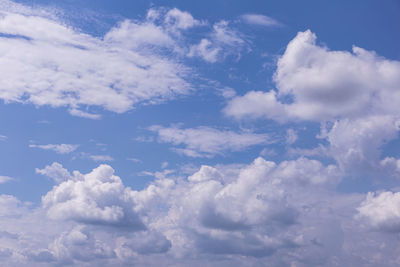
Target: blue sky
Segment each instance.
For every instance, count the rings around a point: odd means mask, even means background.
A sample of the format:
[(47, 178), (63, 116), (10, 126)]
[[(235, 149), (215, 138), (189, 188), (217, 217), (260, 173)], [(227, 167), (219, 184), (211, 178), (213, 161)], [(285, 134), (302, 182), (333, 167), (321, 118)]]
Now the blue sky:
[(0, 259), (4, 266), (160, 266), (399, 266), (397, 238), (400, 231), (400, 163), (399, 144), (400, 59), (398, 30), (400, 5), (398, 1), (161, 1), (18, 1), (0, 0), (0, 217)]

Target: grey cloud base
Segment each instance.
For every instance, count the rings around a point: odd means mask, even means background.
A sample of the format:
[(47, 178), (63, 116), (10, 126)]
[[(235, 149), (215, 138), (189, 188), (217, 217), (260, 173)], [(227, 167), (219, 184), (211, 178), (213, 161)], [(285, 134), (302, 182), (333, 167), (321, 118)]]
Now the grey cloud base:
[[(129, 265), (133, 262), (137, 264), (156, 265), (162, 262), (169, 266), (192, 264), (197, 265), (205, 261), (211, 266), (264, 264), (268, 262), (270, 266), (306, 266), (315, 265), (334, 266), (338, 263), (362, 266), (373, 265), (378, 255), (384, 259), (389, 250), (383, 249), (379, 240), (396, 243), (396, 237), (388, 238), (369, 229), (397, 231), (399, 218), (393, 209), (379, 210), (377, 205), (395, 205), (398, 194), (365, 197), (361, 194), (335, 194), (335, 186), (343, 179), (336, 165), (325, 166), (318, 161), (302, 158), (277, 164), (258, 157), (252, 164), (241, 166), (204, 166), (188, 177), (160, 177), (143, 190), (137, 191), (123, 185), (120, 178), (114, 175), (114, 171), (109, 165), (101, 165), (88, 174), (82, 174), (76, 171), (72, 174), (56, 163), (37, 172), (50, 176), (59, 183), (42, 198), (42, 206), (34, 209), (11, 196), (1, 195), (1, 226), (3, 230), (2, 258), (7, 266), (30, 266), (35, 262), (41, 266), (67, 264), (84, 266), (103, 265)], [(363, 242), (365, 249), (361, 251), (354, 250), (359, 246), (354, 242)], [(366, 250), (375, 251), (373, 255), (364, 254)], [(38, 223), (29, 224), (33, 219)], [(375, 242), (367, 242), (371, 237)]]

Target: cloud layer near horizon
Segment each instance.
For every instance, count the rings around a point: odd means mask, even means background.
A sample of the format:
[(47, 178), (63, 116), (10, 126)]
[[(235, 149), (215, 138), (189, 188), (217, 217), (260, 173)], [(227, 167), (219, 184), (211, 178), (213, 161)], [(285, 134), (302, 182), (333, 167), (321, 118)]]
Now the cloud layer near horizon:
[[(187, 178), (179, 176), (159, 177), (143, 190), (137, 191), (123, 185), (120, 178), (114, 175), (114, 171), (109, 165), (101, 165), (85, 175), (75, 171), (71, 174), (58, 163), (37, 171), (53, 178), (57, 183), (42, 199), (42, 206), (33, 209), (11, 196), (4, 195), (0, 196), (3, 236), (4, 262), (20, 266), (33, 262), (44, 264), (119, 264), (134, 261), (140, 264), (154, 264), (161, 260), (171, 265), (177, 262), (197, 264), (204, 255), (211, 264), (220, 257), (226, 255), (223, 265), (236, 264), (255, 264), (263, 262), (266, 256), (272, 265), (285, 265), (296, 264), (300, 266), (346, 264), (350, 263), (367, 265), (373, 264), (377, 255), (384, 259), (389, 251), (383, 249), (379, 243), (367, 243), (368, 238), (385, 238), (369, 229), (398, 232), (399, 218), (396, 209), (389, 209), (397, 200), (397, 194), (386, 192), (376, 197), (372, 195), (352, 194), (343, 195), (335, 192), (335, 186), (344, 178), (335, 165), (324, 166), (321, 162), (304, 158), (276, 163), (258, 158), (248, 165), (204, 166)], [(361, 252), (345, 249), (356, 246), (356, 242), (363, 242), (367, 250), (375, 250), (374, 257), (369, 257)], [(395, 235), (384, 242), (397, 242)], [(383, 205), (389, 208), (382, 210), (377, 207)], [(28, 220), (35, 220), (37, 224), (29, 224)], [(359, 235), (357, 241), (353, 240), (354, 235)]]

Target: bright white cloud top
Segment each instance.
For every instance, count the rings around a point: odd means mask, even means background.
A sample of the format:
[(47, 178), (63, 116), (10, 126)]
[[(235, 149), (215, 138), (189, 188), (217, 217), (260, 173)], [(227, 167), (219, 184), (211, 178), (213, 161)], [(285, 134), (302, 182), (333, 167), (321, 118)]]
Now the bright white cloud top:
[(167, 13), (166, 18), (166, 25), (156, 25), (151, 21), (145, 21), (138, 24), (128, 20), (113, 28), (102, 38), (97, 38), (77, 31), (59, 22), (33, 14), (23, 14), (3, 12), (0, 22), (0, 30), (3, 34), (0, 48), (3, 79), (0, 85), (0, 98), (7, 102), (28, 102), (38, 105), (49, 105), (53, 107), (68, 107), (72, 115), (95, 118), (93, 114), (87, 114), (79, 108), (85, 106), (99, 106), (107, 110), (119, 113), (132, 109), (135, 104), (143, 102), (152, 103), (175, 97), (176, 95), (189, 93), (191, 86), (184, 78), (190, 73), (190, 69), (180, 64), (173, 59), (157, 54), (153, 48), (164, 48), (173, 49), (177, 45), (173, 39), (174, 31), (182, 28), (168, 22), (172, 19), (186, 13)]
[[(294, 266), (398, 266), (400, 223), (400, 159), (399, 146), (400, 58), (398, 52), (400, 41), (392, 27), (400, 22), (396, 7), (388, 2), (376, 4), (359, 0), (355, 6), (363, 5), (365, 10), (337, 3), (325, 3), (323, 9), (317, 0), (306, 3), (252, 3), (209, 1), (168, 6), (162, 1), (135, 3), (98, 1), (95, 5), (75, 0), (59, 3), (0, 0), (0, 218), (0, 261), (2, 266)], [(357, 11), (359, 22), (347, 15)], [(330, 16), (332, 10), (342, 14), (341, 18)], [(366, 27), (370, 20), (375, 22), (374, 27)]]

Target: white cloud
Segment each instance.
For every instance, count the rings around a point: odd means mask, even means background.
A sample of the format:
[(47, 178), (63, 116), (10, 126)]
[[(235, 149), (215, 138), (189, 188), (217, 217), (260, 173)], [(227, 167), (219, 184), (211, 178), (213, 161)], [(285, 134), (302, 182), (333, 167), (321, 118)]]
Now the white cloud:
[(135, 163), (142, 163), (142, 160), (135, 158), (127, 158), (127, 160), (128, 160)]
[(321, 123), (321, 133), (319, 137), (327, 140), (330, 145), (320, 150), (327, 155), (332, 157), (339, 163), (340, 167), (349, 171), (349, 175), (359, 176), (375, 171), (381, 171), (380, 157), (382, 145), (396, 138), (399, 130), (400, 112), (398, 103), (400, 99), (400, 62), (381, 58), (373, 52), (354, 46), (352, 53), (345, 51), (330, 51), (327, 47), (316, 44), (316, 36), (310, 30), (300, 33), (289, 43), (284, 54), (280, 57), (274, 77), (277, 89), (267, 92), (251, 91), (243, 96), (234, 97), (228, 104), (224, 110), (224, 114), (238, 118), (267, 118), (276, 120), (281, 122), (309, 120)]
[(80, 145), (64, 144), (52, 144), (42, 145), (30, 144), (29, 147), (32, 148), (37, 148), (45, 150), (50, 150), (54, 151), (59, 154), (68, 154), (74, 152), (79, 146)]
[(0, 135), (0, 141), (5, 141), (9, 138), (8, 137), (4, 135)]
[(104, 259), (111, 258), (115, 257), (115, 253), (111, 247), (107, 243), (95, 238), (88, 230), (81, 226), (77, 226), (70, 231), (66, 231), (60, 234), (49, 247), (50, 259), (55, 260), (67, 264), (72, 264), (74, 259), (85, 262), (89, 262), (98, 259)]
[(400, 232), (400, 193), (386, 192), (381, 192), (377, 194), (370, 192), (362, 203), (358, 209), (359, 213), (357, 217), (365, 219), (370, 226), (379, 230), (387, 231), (392, 232)]
[(264, 15), (256, 14), (246, 14), (239, 17), (246, 23), (249, 24), (262, 26), (269, 27), (277, 26), (281, 25), (278, 21), (270, 17)]
[(298, 137), (298, 135), (296, 131), (292, 129), (288, 129), (286, 132), (286, 143), (289, 145), (291, 145), (297, 141)]
[(10, 216), (15, 216), (17, 217), (24, 213), (26, 209), (26, 205), (15, 197), (11, 195), (6, 195), (2, 194), (1, 196), (0, 194), (0, 215), (1, 217)]
[(213, 44), (210, 40), (206, 39), (202, 39), (199, 44), (192, 46), (188, 55), (189, 57), (193, 57), (196, 56), (200, 57), (205, 61), (213, 63), (217, 61), (221, 48), (213, 45)]
[(201, 182), (209, 180), (221, 180), (222, 175), (221, 174), (217, 169), (206, 165), (202, 165), (200, 169), (192, 175), (188, 177), (188, 180), (191, 182)]
[(101, 118), (101, 115), (97, 114), (87, 113), (89, 112), (84, 112), (84, 111), (73, 108), (74, 109), (70, 109), (69, 112), (71, 115), (84, 118), (92, 119), (96, 120)]
[[(316, 199), (326, 199), (328, 194), (325, 190), (334, 186), (340, 181), (340, 174), (335, 166), (323, 166), (320, 162), (303, 158), (293, 161), (284, 162), (278, 165), (258, 157), (251, 165), (237, 167), (232, 171), (227, 172), (221, 167), (202, 166), (199, 171), (188, 177), (188, 182), (177, 182), (171, 187), (162, 187), (154, 184), (154, 188), (143, 190), (140, 194), (152, 197), (146, 198), (145, 207), (157, 207), (152, 200), (156, 195), (148, 193), (159, 190), (166, 193), (159, 193), (159, 202), (168, 205), (169, 209), (160, 209), (163, 215), (152, 223), (163, 229), (166, 236), (172, 243), (171, 252), (180, 254), (184, 251), (199, 251), (200, 253), (228, 255), (232, 257), (239, 255), (262, 257), (274, 255), (280, 251), (284, 253), (297, 247), (308, 246), (316, 246), (309, 241), (322, 233), (310, 230), (300, 242), (300, 237), (304, 231), (314, 223), (305, 218), (315, 212), (322, 212), (315, 205)], [(304, 207), (312, 206), (305, 217), (303, 217)], [(324, 240), (324, 246), (337, 242), (332, 240)], [(162, 177), (161, 181), (168, 178)]]
[(101, 161), (103, 162), (108, 161), (112, 161), (114, 160), (111, 156), (107, 155), (89, 155), (88, 157), (94, 161)]
[[(353, 53), (345, 51), (331, 51), (324, 47), (316, 44), (316, 36), (308, 30), (300, 33), (289, 43), (285, 52), (279, 60), (276, 72), (274, 76), (278, 91), (262, 92), (251, 91), (244, 96), (234, 98), (225, 110), (226, 114), (238, 118), (246, 116), (259, 117), (266, 117), (279, 120), (288, 119), (301, 119), (321, 121), (339, 118), (360, 118), (372, 115), (395, 115), (399, 112), (397, 103), (400, 97), (398, 90), (400, 82), (400, 62), (388, 60), (378, 56), (373, 52), (354, 46)], [(292, 102), (283, 102), (279, 100), (286, 97), (292, 98)], [(273, 112), (277, 108), (280, 112)]]
[[(32, 103), (38, 106), (47, 105), (54, 107), (67, 107), (72, 115), (95, 119), (99, 118), (99, 114), (93, 114), (84, 110), (91, 106), (99, 106), (106, 110), (120, 113), (131, 109), (139, 103), (155, 103), (173, 98), (178, 95), (187, 93), (191, 90), (191, 86), (185, 79), (191, 71), (186, 67), (176, 62), (172, 57), (168, 58), (160, 54), (157, 49), (151, 47), (158, 46), (175, 49), (175, 42), (163, 25), (155, 25), (151, 21), (135, 22), (127, 20), (112, 29), (102, 38), (97, 38), (78, 31), (42, 14), (40, 16), (33, 11), (28, 14), (7, 9), (7, 5), (0, 19), (0, 31), (5, 34), (0, 39), (1, 66), (7, 66), (0, 70), (6, 78), (1, 81), (0, 98), (7, 102), (15, 102)], [(180, 29), (187, 28), (189, 23), (186, 13), (174, 10), (169, 13), (169, 18), (176, 17), (176, 26)]]
[(285, 105), (277, 101), (277, 95), (275, 91), (272, 90), (268, 92), (255, 91), (251, 91), (247, 93), (243, 96), (237, 96), (230, 100), (226, 106), (223, 111), (226, 115), (241, 119), (249, 117), (252, 118), (256, 118), (265, 117), (272, 118), (279, 121), (283, 121), (287, 120), (287, 113)]
[(161, 167), (163, 169), (164, 169), (170, 164), (167, 162), (162, 162)]
[(159, 142), (171, 143), (176, 146), (184, 146), (173, 148), (176, 152), (184, 154), (191, 157), (211, 157), (218, 154), (222, 154), (227, 151), (240, 151), (254, 145), (267, 144), (272, 142), (267, 134), (244, 133), (238, 133), (227, 130), (220, 130), (209, 127), (203, 127), (183, 129), (174, 126), (168, 128), (160, 126), (153, 126), (148, 129), (157, 133)]
[(0, 184), (15, 180), (15, 178), (7, 176), (0, 176)]
[(173, 8), (166, 13), (165, 18), (165, 23), (174, 29), (188, 29), (201, 24), (203, 23), (199, 21), (193, 18), (193, 17), (190, 13), (183, 11), (180, 10), (176, 8)]
[(400, 159), (397, 159), (393, 157), (386, 157), (379, 162), (379, 165), (383, 167), (384, 169), (388, 171), (389, 174), (395, 177), (399, 177), (400, 173)]
[(57, 183), (61, 183), (68, 180), (73, 178), (73, 177), (69, 172), (67, 169), (63, 168), (63, 166), (59, 163), (55, 162), (50, 165), (46, 166), (45, 168), (41, 169), (36, 168), (35, 171), (36, 173), (47, 176), (51, 178)]
[(208, 62), (214, 63), (223, 59), (230, 55), (240, 56), (240, 52), (246, 48), (247, 46), (246, 40), (244, 38), (241, 33), (235, 30), (230, 27), (228, 21), (221, 21), (213, 25), (213, 31), (209, 38), (204, 38), (196, 45), (191, 46), (190, 50), (188, 54), (189, 57), (199, 57)]
[(325, 137), (329, 142), (329, 146), (326, 151), (330, 155), (335, 158), (339, 165), (343, 168), (348, 170), (355, 169), (358, 171), (363, 171), (367, 173), (375, 170), (379, 171), (382, 166), (380, 165), (381, 147), (390, 140), (397, 138), (400, 124), (400, 117), (397, 119), (391, 116), (370, 116), (370, 117), (356, 120), (344, 119), (335, 122), (332, 126), (327, 129), (323, 127), (323, 133), (321, 137)]
[[(111, 166), (101, 165), (86, 175), (76, 171), (50, 190), (43, 198), (43, 206), (32, 210), (13, 196), (0, 196), (1, 254), (3, 264), (10, 266), (32, 265), (41, 266), (66, 264), (84, 266), (122, 266), (136, 263), (152, 267), (161, 263), (173, 266), (179, 264), (190, 265), (219, 265), (223, 262), (229, 265), (263, 265), (267, 259), (272, 265), (325, 266), (344, 265), (361, 266), (379, 264), (385, 266), (394, 259), (394, 248), (398, 241), (395, 235), (387, 236), (360, 226), (359, 222), (371, 224), (375, 219), (378, 228), (386, 231), (398, 228), (383, 228), (381, 221), (397, 222), (396, 211), (396, 194), (371, 195), (363, 203), (364, 195), (336, 194), (334, 190), (341, 179), (341, 174), (335, 166), (304, 158), (276, 163), (259, 158), (249, 165), (231, 165), (203, 166), (187, 178), (169, 178), (168, 172), (158, 178), (142, 190), (136, 191), (124, 186), (120, 178), (114, 175)], [(359, 209), (362, 221), (353, 219), (359, 206), (365, 208)]]
[(140, 230), (145, 228), (143, 223), (133, 209), (135, 205), (132, 195), (132, 190), (123, 186), (121, 179), (113, 174), (114, 170), (109, 165), (101, 165), (90, 173), (85, 175), (75, 172), (73, 178), (63, 182), (56, 186), (41, 199), (49, 217), (55, 219), (68, 220), (68, 219), (84, 223), (106, 225), (115, 225), (135, 230)]

